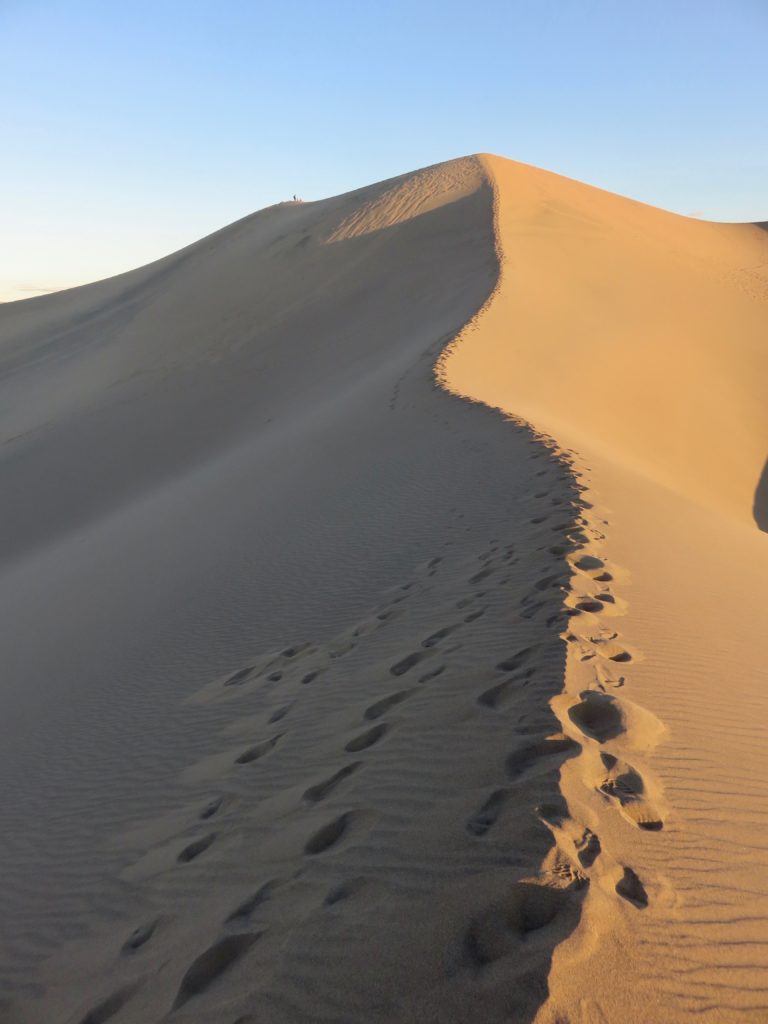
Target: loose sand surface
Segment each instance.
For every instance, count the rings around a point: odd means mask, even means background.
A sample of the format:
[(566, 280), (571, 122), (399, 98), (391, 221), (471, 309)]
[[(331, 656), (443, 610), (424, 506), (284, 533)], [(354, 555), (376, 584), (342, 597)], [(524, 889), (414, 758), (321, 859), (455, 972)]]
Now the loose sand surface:
[(0, 554), (0, 621), (5, 664), (0, 695), (3, 838), (0, 859), (0, 1022), (11, 1024), (311, 1024), (639, 1024), (768, 1020), (768, 704), (761, 642), (767, 635), (768, 411), (761, 388), (768, 368), (768, 233), (753, 225), (716, 225), (675, 216), (524, 165), (484, 155), (453, 161), (321, 202), (272, 206), (148, 267), (76, 290), (0, 306), (0, 469), (4, 486)]

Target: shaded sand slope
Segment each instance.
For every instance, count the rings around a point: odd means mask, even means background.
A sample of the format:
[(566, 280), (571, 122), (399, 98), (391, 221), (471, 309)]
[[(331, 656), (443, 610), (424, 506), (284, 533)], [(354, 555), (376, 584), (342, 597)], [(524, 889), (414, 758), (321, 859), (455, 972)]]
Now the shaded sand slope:
[(472, 157), (323, 202), (267, 209), (151, 267), (88, 287), (0, 308), (3, 512), (0, 620), (4, 655), (0, 721), (4, 835), (0, 850), (1, 1015), (12, 1022), (313, 1021), (531, 1020), (546, 999), (551, 952), (577, 923), (583, 889), (577, 849), (591, 855), (589, 834), (557, 831), (559, 766), (578, 752), (547, 705), (563, 684), (562, 601), (569, 553), (580, 540), (578, 494), (568, 462), (523, 427), (434, 387), (434, 363), (444, 345), (482, 305), (496, 281), (491, 192), (480, 162)]
[(764, 396), (768, 350), (768, 236), (756, 226), (709, 224), (675, 216), (500, 158), (486, 157), (496, 190), (497, 239), (502, 267), (498, 286), (482, 313), (440, 362), (440, 378), (457, 393), (524, 415), (574, 449), (574, 469), (588, 499), (586, 544), (573, 556), (565, 693), (552, 704), (565, 730), (583, 749), (563, 766), (561, 782), (573, 827), (588, 827), (600, 839), (579, 926), (556, 952), (540, 1022), (592, 1022), (763, 1021), (768, 1014), (768, 795), (764, 759), (768, 711), (762, 638), (768, 635), (768, 547), (755, 526), (768, 441), (768, 409)]

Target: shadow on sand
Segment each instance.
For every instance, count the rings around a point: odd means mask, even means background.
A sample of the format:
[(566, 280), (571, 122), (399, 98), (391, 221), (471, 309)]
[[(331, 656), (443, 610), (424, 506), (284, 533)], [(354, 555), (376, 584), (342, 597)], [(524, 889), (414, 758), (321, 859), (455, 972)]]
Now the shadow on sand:
[(755, 492), (753, 504), (753, 517), (759, 529), (764, 532), (768, 532), (768, 459), (767, 459), (760, 476)]

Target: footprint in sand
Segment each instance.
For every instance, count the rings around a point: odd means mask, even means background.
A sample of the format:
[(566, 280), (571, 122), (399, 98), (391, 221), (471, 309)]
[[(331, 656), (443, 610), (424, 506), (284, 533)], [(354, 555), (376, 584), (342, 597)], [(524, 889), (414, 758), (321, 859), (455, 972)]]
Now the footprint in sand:
[(585, 554), (573, 563), (575, 568), (583, 572), (588, 573), (604, 569), (605, 564), (603, 560), (593, 555)]
[(478, 583), (492, 575), (496, 570), (492, 567), (486, 567), (468, 579), (468, 583), (471, 585)]
[[(619, 635), (613, 632), (606, 637), (573, 633), (569, 633), (565, 638), (567, 642), (575, 645), (579, 650), (579, 656), (583, 663), (598, 655), (608, 662), (612, 662), (616, 665), (628, 665), (637, 655), (628, 650), (614, 639)], [(573, 613), (571, 608), (568, 613)]]
[(445, 664), (440, 664), (418, 677), (418, 682), (421, 684), (427, 682), (441, 674), (445, 669)]
[(201, 994), (217, 979), (248, 951), (258, 939), (262, 933), (247, 933), (227, 936), (214, 944), (194, 960), (182, 979), (172, 1010), (178, 1009), (190, 999)]
[(252, 763), (260, 759), (266, 755), (277, 745), (283, 734), (278, 734), (270, 739), (262, 742), (247, 749), (240, 754), (235, 760), (235, 764), (243, 765)]
[(159, 923), (159, 918), (156, 918), (136, 928), (129, 936), (123, 944), (121, 948), (121, 953), (126, 954), (132, 954), (145, 945), (152, 937)]
[(371, 728), (348, 741), (343, 750), (349, 752), (358, 752), (369, 748), (375, 744), (385, 735), (388, 730), (388, 723), (380, 723)]
[(197, 839), (186, 846), (179, 852), (176, 859), (178, 863), (188, 863), (194, 860), (211, 847), (217, 837), (217, 833), (213, 832)]
[(428, 655), (426, 651), (418, 651), (410, 654), (400, 660), (390, 667), (391, 674), (395, 676), (400, 676), (405, 674)]
[(354, 878), (346, 880), (332, 887), (327, 893), (323, 901), (324, 906), (329, 907), (353, 897), (368, 887), (370, 883), (368, 878), (359, 876)]
[(520, 695), (521, 691), (536, 672), (536, 666), (531, 666), (523, 673), (518, 673), (507, 679), (482, 692), (477, 698), (477, 702), (482, 706), (496, 709), (504, 705), (508, 700)]
[(255, 909), (268, 900), (271, 896), (283, 883), (283, 879), (272, 879), (261, 885), (258, 889), (239, 904), (225, 919), (225, 924), (241, 923), (252, 915)]
[(545, 591), (563, 584), (563, 575), (560, 573), (548, 575), (539, 580), (535, 585), (535, 589), (538, 591)]
[(338, 785), (356, 771), (364, 763), (361, 761), (356, 761), (342, 767), (326, 779), (321, 782), (309, 787), (303, 794), (303, 799), (313, 803), (322, 801), (336, 789)]
[(372, 704), (367, 707), (363, 714), (363, 718), (367, 720), (374, 720), (379, 718), (393, 707), (401, 703), (409, 697), (413, 692), (412, 690), (402, 690), (391, 694)]
[(513, 672), (523, 665), (530, 658), (534, 651), (535, 647), (527, 647), (520, 650), (513, 655), (505, 659), (496, 665), (497, 671), (509, 672)]
[(570, 817), (568, 806), (563, 797), (557, 797), (555, 801), (537, 806), (536, 811), (541, 820), (550, 827), (560, 847), (570, 844), (582, 868), (590, 868), (602, 851), (599, 836), (587, 827), (581, 826)]
[(535, 809), (538, 816), (547, 824), (554, 827), (561, 827), (565, 821), (569, 820), (569, 816), (568, 805), (564, 798), (558, 794), (549, 802), (538, 805)]
[(422, 647), (426, 648), (430, 648), (436, 645), (443, 639), (447, 637), (460, 628), (460, 624), (455, 624), (444, 627), (432, 634), (423, 641), (422, 642)]
[(518, 882), (511, 886), (505, 896), (477, 916), (468, 927), (464, 939), (464, 949), (471, 964), (477, 969), (481, 969), (509, 955), (519, 955), (520, 945), (529, 934), (549, 926), (567, 907), (571, 901), (568, 889), (529, 882)]
[(290, 703), (275, 710), (269, 718), (268, 720), (268, 724), (273, 724), (283, 719), (289, 712), (292, 706)]
[(478, 609), (478, 610), (467, 615), (464, 620), (465, 623), (470, 623), (475, 621), (484, 615), (486, 608), (485, 606)]
[(582, 866), (586, 868), (591, 867), (594, 862), (601, 852), (601, 846), (599, 838), (596, 834), (586, 827), (581, 836), (574, 840), (574, 846), (576, 850), (578, 859)]
[(605, 659), (621, 664), (628, 663), (633, 661), (633, 654), (614, 641), (608, 641), (598, 645), (598, 653)]
[(198, 815), (199, 820), (207, 820), (216, 815), (222, 806), (224, 801), (224, 797), (217, 797), (210, 800), (201, 810)]
[(624, 866), (622, 878), (616, 883), (615, 890), (620, 896), (640, 909), (647, 907), (649, 902), (647, 893), (641, 881), (632, 868)]
[(336, 660), (341, 658), (352, 651), (356, 646), (355, 642), (350, 639), (348, 640), (341, 640), (334, 643), (329, 647), (328, 652), (330, 658)]
[(572, 722), (587, 736), (601, 743), (614, 738), (625, 731), (625, 722), (621, 707), (615, 698), (598, 691), (584, 691), (579, 702), (568, 709), (568, 715)]
[(356, 816), (353, 812), (345, 812), (320, 828), (305, 842), (304, 851), (306, 855), (316, 855), (324, 852), (337, 844), (342, 837), (347, 833)]
[(630, 765), (620, 760), (613, 755), (603, 752), (600, 757), (607, 773), (598, 785), (598, 791), (618, 804), (621, 812), (631, 823), (644, 830), (651, 831), (660, 831), (663, 827), (663, 817), (648, 799), (644, 781), (640, 773)]
[(139, 983), (132, 983), (118, 989), (92, 1009), (80, 1020), (78, 1024), (104, 1024), (122, 1009), (139, 988)]
[(255, 666), (250, 666), (241, 669), (235, 672), (224, 680), (223, 686), (227, 687), (240, 685), (246, 681), (252, 674), (255, 670)]
[(604, 691), (609, 687), (616, 688), (623, 687), (626, 681), (625, 675), (616, 675), (609, 669), (599, 662), (595, 668), (596, 679), (599, 687)]
[(509, 789), (498, 789), (493, 792), (479, 809), (466, 823), (466, 829), (472, 836), (483, 837), (497, 821), (509, 796)]
[(574, 756), (581, 748), (574, 740), (562, 733), (556, 733), (528, 744), (509, 755), (506, 761), (506, 772), (512, 778), (518, 777), (542, 760), (549, 771), (558, 765), (566, 756)]

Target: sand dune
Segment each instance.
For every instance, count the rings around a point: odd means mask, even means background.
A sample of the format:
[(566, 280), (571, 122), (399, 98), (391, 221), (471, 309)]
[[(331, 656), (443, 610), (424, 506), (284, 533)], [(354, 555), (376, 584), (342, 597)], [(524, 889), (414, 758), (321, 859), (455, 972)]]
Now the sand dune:
[(768, 796), (760, 769), (767, 710), (761, 653), (765, 537), (763, 360), (768, 274), (768, 235), (758, 227), (689, 221), (498, 157), (467, 157), (322, 202), (273, 206), (149, 267), (83, 288), (0, 307), (1, 453), (4, 487), (0, 605), (5, 657), (0, 754), (6, 793), (2, 848), (0, 1017), (16, 1024), (173, 1021), (591, 1023), (765, 1020)]
[(760, 383), (766, 378), (765, 324), (768, 307), (768, 236), (756, 226), (711, 224), (672, 215), (497, 157), (483, 158), (493, 182), (501, 277), (473, 332), (454, 342), (440, 363), (441, 378), (454, 391), (528, 417), (576, 452), (573, 468), (590, 506), (585, 511), (586, 536), (565, 603), (577, 611), (563, 637), (568, 647), (564, 693), (551, 703), (566, 733), (581, 744), (581, 753), (563, 766), (561, 781), (572, 829), (589, 828), (600, 840), (579, 927), (556, 951), (541, 1021), (763, 1020), (768, 1012), (768, 830), (768, 794), (761, 762), (768, 711), (760, 640), (768, 628), (763, 589), (768, 562), (760, 491), (768, 437), (768, 414)]

